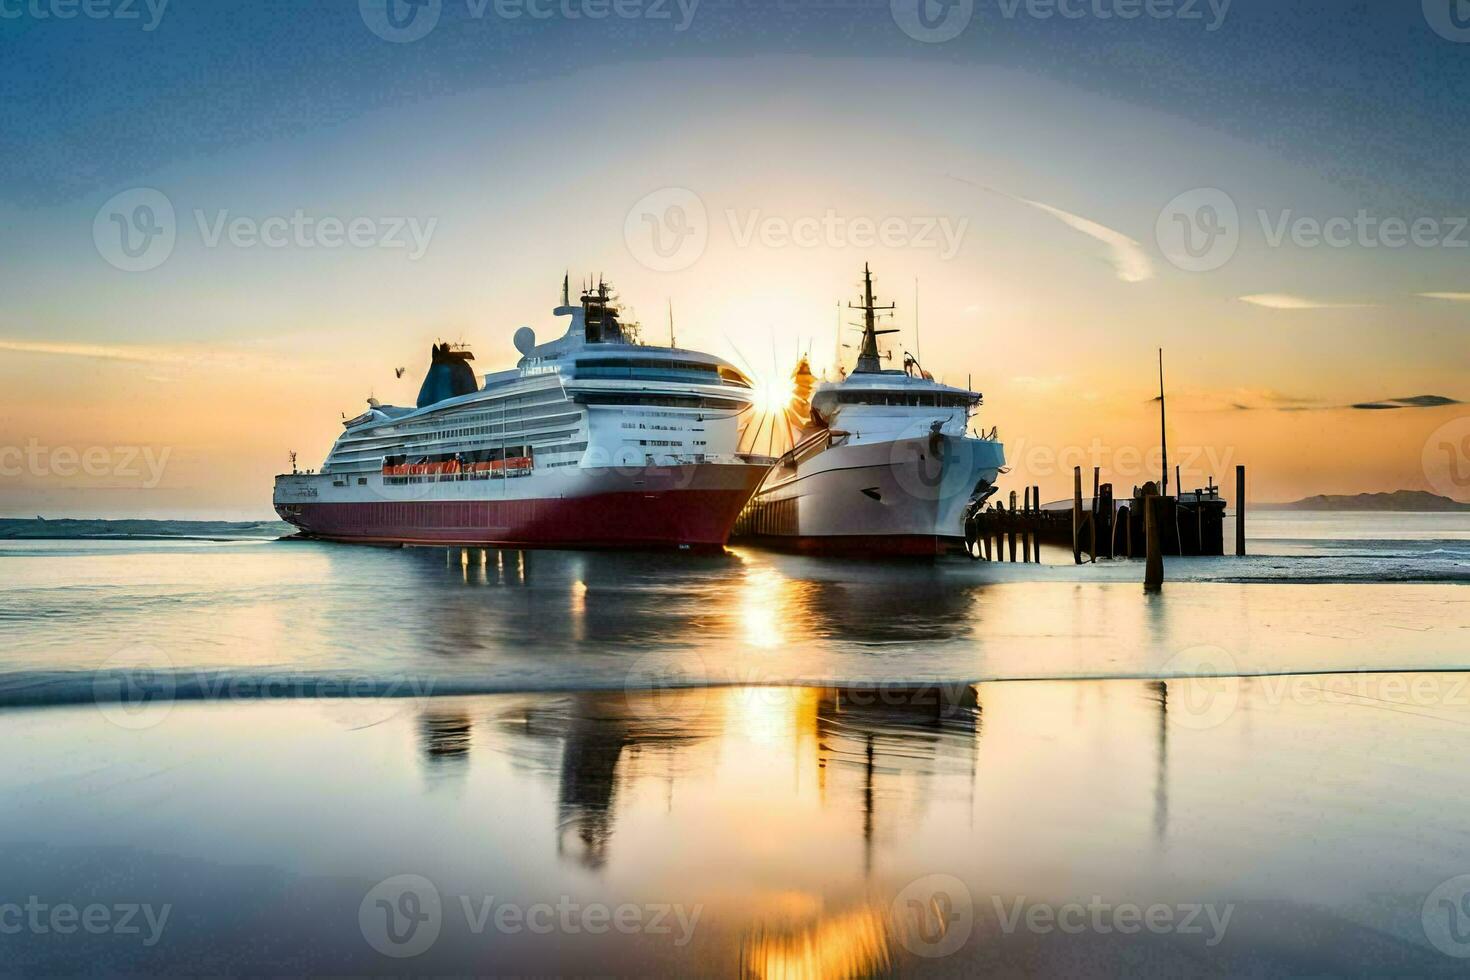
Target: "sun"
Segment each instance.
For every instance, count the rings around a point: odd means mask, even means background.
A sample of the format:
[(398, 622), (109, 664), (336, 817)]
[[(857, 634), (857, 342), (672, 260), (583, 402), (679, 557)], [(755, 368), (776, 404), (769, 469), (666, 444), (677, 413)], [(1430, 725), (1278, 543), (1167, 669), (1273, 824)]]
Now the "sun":
[(763, 414), (781, 415), (790, 406), (794, 391), (791, 381), (785, 378), (763, 379), (757, 378), (754, 385), (755, 405), (757, 411)]

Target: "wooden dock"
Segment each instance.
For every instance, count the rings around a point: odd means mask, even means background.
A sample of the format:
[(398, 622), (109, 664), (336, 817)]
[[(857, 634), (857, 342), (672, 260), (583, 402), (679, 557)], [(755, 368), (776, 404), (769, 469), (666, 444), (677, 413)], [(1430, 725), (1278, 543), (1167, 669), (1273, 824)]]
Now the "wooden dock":
[[(1026, 487), (1021, 495), (1012, 490), (1009, 498), (971, 516), (965, 526), (967, 549), (973, 560), (1038, 562), (1041, 543), (1071, 549), (1076, 564), (1106, 558), (1143, 558), (1148, 554), (1147, 507), (1155, 506), (1159, 554), (1189, 556), (1223, 556), (1226, 503), (1214, 485), (1182, 493), (1163, 495), (1152, 481), (1134, 489), (1129, 499), (1116, 502), (1112, 485), (1099, 483), (1100, 471), (1094, 468), (1091, 495), (1084, 498), (1082, 469), (1074, 468), (1074, 491), (1072, 503), (1040, 505), (1039, 487)], [(1243, 486), (1245, 468), (1237, 466), (1237, 554), (1244, 554)]]

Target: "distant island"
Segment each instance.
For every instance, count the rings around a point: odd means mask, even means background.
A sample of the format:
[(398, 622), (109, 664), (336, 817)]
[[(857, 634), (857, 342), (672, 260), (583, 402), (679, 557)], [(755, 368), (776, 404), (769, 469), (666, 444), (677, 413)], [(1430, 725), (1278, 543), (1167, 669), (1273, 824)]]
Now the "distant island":
[(1364, 493), (1353, 495), (1317, 495), (1289, 503), (1267, 504), (1259, 505), (1262, 510), (1320, 511), (1436, 512), (1470, 512), (1470, 503), (1463, 503), (1425, 491), (1398, 490), (1393, 492), (1375, 493)]

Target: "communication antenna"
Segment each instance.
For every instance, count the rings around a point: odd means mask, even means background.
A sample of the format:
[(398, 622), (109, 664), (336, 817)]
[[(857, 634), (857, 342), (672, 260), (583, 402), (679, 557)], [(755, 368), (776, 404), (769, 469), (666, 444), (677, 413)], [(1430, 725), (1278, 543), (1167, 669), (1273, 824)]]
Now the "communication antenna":
[(919, 328), (919, 279), (915, 276), (914, 309), (915, 353), (916, 360), (922, 361), (922, 353)]
[(288, 452), (292, 475), (298, 473), (297, 462), (297, 452), (293, 450)]
[(669, 345), (671, 349), (676, 348), (675, 339), (674, 318), (672, 308), (672, 301), (669, 297), (668, 304), (669, 330)]
[(1166, 413), (1162, 348), (1158, 348), (1160, 393), (1159, 398), (1160, 408), (1161, 443), (1162, 455), (1162, 480), (1161, 495), (1167, 498), (1169, 485), (1169, 470), (1167, 448)]

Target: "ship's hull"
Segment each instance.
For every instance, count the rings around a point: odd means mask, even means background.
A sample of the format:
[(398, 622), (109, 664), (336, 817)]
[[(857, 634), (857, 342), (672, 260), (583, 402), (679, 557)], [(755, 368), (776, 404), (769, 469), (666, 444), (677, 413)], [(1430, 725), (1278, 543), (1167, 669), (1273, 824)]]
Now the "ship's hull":
[(808, 553), (878, 556), (930, 557), (964, 549), (964, 514), (977, 494), (984, 495), (993, 486), (1004, 463), (1003, 448), (996, 442), (949, 435), (925, 436), (883, 442), (833, 446), (790, 467), (775, 466), (738, 522), (735, 536), (743, 541)]
[(464, 479), (393, 485), (377, 474), (348, 476), (345, 487), (330, 474), (286, 475), (277, 478), (275, 502), (277, 514), (309, 536), (336, 541), (387, 544), (452, 545), (539, 548), (671, 548), (718, 549), (725, 544), (735, 520), (768, 469), (759, 463), (697, 463), (666, 466), (589, 468), (571, 467), (516, 478)]

